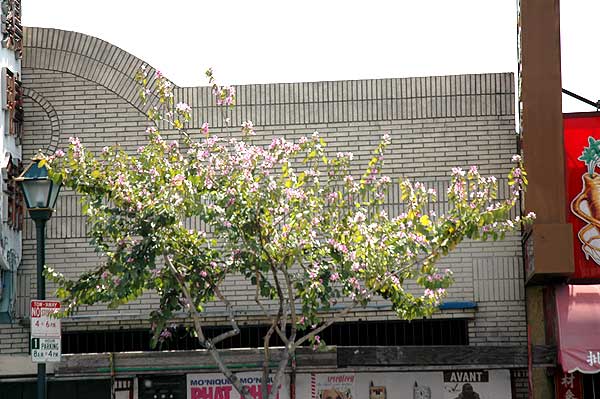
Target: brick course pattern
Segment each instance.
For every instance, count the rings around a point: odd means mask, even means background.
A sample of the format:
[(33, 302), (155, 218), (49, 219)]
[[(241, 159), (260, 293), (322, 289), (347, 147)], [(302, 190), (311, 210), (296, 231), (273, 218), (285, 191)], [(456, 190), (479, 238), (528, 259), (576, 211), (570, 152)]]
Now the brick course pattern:
[[(260, 143), (269, 143), (276, 134), (293, 140), (317, 130), (327, 139), (329, 151), (353, 151), (359, 165), (365, 165), (382, 134), (389, 132), (393, 139), (386, 158), (386, 173), (393, 177), (416, 178), (438, 188), (442, 202), (433, 206), (439, 213), (444, 211), (443, 192), (450, 167), (477, 165), (483, 173), (505, 175), (510, 167), (510, 159), (517, 145), (514, 129), (514, 90), (512, 73), (416, 78), (237, 86), (238, 106), (231, 110), (215, 106), (208, 87), (175, 88), (175, 100), (189, 103), (192, 107), (191, 135), (198, 134), (201, 124), (207, 120), (215, 134), (237, 137), (243, 120), (253, 120)], [(77, 33), (52, 29), (26, 28), (22, 80), (26, 91), (23, 155), (25, 160), (40, 148), (50, 152), (65, 145), (69, 136), (78, 136), (93, 152), (117, 143), (132, 152), (145, 142), (146, 108), (140, 102), (134, 76), (143, 61), (102, 40)], [(466, 242), (452, 255), (442, 260), (440, 267), (454, 270), (456, 281), (447, 301), (477, 301), (478, 309), (445, 311), (435, 314), (436, 318), (464, 317), (469, 319), (469, 340), (472, 345), (523, 345), (527, 342), (520, 237), (515, 233), (502, 242)], [(48, 224), (47, 263), (73, 277), (102, 261), (88, 244), (85, 225), (75, 196), (66, 192), (61, 195), (56, 215)], [(78, 330), (106, 328), (148, 327), (147, 316), (157, 299), (149, 295), (115, 310), (97, 306), (82, 310), (81, 316), (94, 316), (95, 321), (82, 317), (63, 321), (66, 330)], [(17, 310), (21, 316), (27, 317), (29, 295), (35, 292), (35, 240), (32, 224), (28, 221), (24, 232), (23, 261), (19, 271), (20, 292)], [(0, 329), (1, 354), (27, 352), (27, 329), (16, 323)], [(253, 289), (240, 290), (240, 281), (232, 278), (226, 290), (246, 320), (256, 320), (260, 313), (252, 300)], [(372, 307), (349, 316), (348, 320), (360, 318), (387, 319), (395, 317), (381, 301)], [(207, 307), (206, 317), (216, 324), (225, 323), (224, 308), (215, 305)], [(390, 214), (398, 213), (396, 194), (391, 193)], [(48, 285), (48, 297), (52, 296), (53, 287)], [(175, 139), (174, 131), (165, 134)]]

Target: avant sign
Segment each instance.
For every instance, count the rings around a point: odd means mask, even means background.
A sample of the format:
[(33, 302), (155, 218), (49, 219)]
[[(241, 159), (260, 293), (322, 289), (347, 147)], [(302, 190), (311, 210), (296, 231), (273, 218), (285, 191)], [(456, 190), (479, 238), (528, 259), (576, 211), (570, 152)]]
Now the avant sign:
[(30, 344), (32, 361), (37, 363), (44, 362), (59, 362), (61, 355), (61, 322), (59, 318), (53, 317), (54, 314), (60, 311), (60, 301), (31, 300), (31, 339)]

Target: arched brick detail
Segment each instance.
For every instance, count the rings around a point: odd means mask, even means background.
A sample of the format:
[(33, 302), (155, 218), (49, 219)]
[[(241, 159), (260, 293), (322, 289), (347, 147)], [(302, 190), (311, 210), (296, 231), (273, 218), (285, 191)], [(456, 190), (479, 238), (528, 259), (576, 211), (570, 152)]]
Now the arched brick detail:
[(51, 125), (51, 130), (50, 141), (48, 144), (46, 152), (48, 154), (52, 154), (57, 150), (60, 137), (60, 120), (57, 113), (51, 103), (47, 100), (41, 95), (34, 90), (26, 87), (24, 90), (24, 95), (29, 98), (40, 106), (46, 113), (50, 121)]
[[(80, 33), (55, 29), (31, 27), (24, 27), (24, 33), (25, 47), (23, 61), (23, 68), (42, 69), (68, 73), (96, 83), (115, 93), (141, 112), (145, 113), (147, 107), (143, 105), (138, 95), (139, 87), (135, 80), (136, 72), (141, 65), (145, 64), (143, 61), (118, 47), (98, 38)], [(148, 67), (151, 84), (155, 73), (155, 68)]]

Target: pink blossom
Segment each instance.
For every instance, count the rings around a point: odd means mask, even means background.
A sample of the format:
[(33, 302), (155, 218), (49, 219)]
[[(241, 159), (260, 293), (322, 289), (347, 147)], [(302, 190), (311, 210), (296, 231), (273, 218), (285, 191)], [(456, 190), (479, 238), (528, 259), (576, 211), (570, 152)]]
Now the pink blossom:
[(193, 110), (191, 108), (188, 104), (181, 102), (176, 105), (176, 111), (179, 113), (189, 113)]
[(160, 341), (171, 338), (172, 334), (168, 329), (165, 329), (160, 333), (159, 340), (162, 340)]
[(459, 167), (455, 167), (453, 168), (452, 169), (452, 175), (455, 176), (465, 176), (465, 172)]
[(242, 123), (242, 132), (247, 135), (255, 135), (254, 126), (252, 121), (249, 120)]
[(288, 200), (304, 200), (306, 199), (306, 195), (303, 190), (295, 188), (288, 188), (286, 189), (285, 190), (286, 196)]
[(181, 174), (176, 174), (171, 180), (171, 184), (175, 186), (181, 186), (185, 180), (185, 176), (184, 176)]
[(201, 130), (203, 134), (208, 134), (209, 132), (209, 126), (208, 122), (204, 122), (201, 127)]

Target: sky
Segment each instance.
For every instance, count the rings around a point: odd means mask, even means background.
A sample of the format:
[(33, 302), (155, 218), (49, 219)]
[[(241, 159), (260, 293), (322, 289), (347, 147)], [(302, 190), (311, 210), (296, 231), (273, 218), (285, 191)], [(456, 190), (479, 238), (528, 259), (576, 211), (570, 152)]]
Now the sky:
[[(23, 24), (82, 32), (103, 39), (135, 55), (161, 71), (179, 86), (207, 85), (203, 71), (211, 67), (222, 84), (241, 84), (405, 77), (496, 72), (517, 72), (517, 0), (339, 0), (212, 0), (22, 0)], [(600, 99), (600, 80), (597, 76), (600, 58), (595, 39), (600, 11), (600, 0), (563, 0), (561, 6), (561, 36), (563, 87), (595, 102)], [(594, 111), (594, 107), (563, 96), (563, 112)]]

